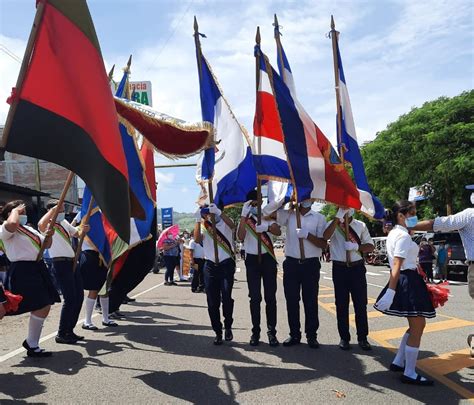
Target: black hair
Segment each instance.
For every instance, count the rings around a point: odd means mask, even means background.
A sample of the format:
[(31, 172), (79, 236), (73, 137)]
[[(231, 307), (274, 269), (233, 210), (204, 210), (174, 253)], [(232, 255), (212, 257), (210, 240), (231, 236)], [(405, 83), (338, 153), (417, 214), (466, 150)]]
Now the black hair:
[(258, 199), (257, 192), (256, 190), (252, 190), (248, 192), (246, 196), (246, 200), (249, 201), (249, 200), (256, 201)]
[(15, 200), (9, 202), (4, 205), (1, 211), (1, 215), (4, 220), (7, 220), (9, 215), (13, 209), (24, 203), (24, 201), (22, 200)]
[(56, 199), (52, 199), (47, 202), (46, 209), (49, 210), (56, 206), (57, 205), (59, 201)]
[(391, 210), (390, 209), (385, 211), (385, 219), (386, 221), (390, 221), (394, 225), (398, 224), (398, 213), (400, 213), (404, 215), (415, 208), (415, 203), (407, 200), (401, 200), (396, 202), (393, 206)]

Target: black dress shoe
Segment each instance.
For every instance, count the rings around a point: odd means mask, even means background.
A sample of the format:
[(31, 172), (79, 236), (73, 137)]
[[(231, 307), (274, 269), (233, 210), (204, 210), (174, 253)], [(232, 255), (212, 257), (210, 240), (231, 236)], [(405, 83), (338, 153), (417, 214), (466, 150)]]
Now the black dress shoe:
[(279, 345), (279, 342), (275, 334), (269, 334), (268, 337), (269, 344), (271, 347), (275, 347)]
[(112, 327), (117, 327), (118, 325), (117, 323), (111, 320), (107, 321), (109, 322), (104, 322), (103, 320), (102, 324), (103, 326)]
[(311, 348), (315, 349), (319, 348), (319, 341), (318, 343), (317, 338), (308, 338), (307, 341), (308, 346)]
[(27, 356), (30, 357), (38, 357), (36, 358), (45, 357), (50, 357), (54, 354), (53, 353), (49, 351), (45, 351), (44, 349), (39, 349), (38, 347), (34, 348), (30, 347), (25, 339), (22, 344), (22, 345), (27, 351)]
[(55, 338), (56, 343), (61, 344), (76, 344), (77, 342), (76, 338), (75, 340), (71, 335), (57, 335)]
[(405, 367), (402, 367), (393, 363), (391, 363), (389, 369), (390, 371), (395, 372), (403, 372), (405, 369)]
[(84, 336), (82, 336), (78, 335), (73, 332), (69, 335), (77, 341), (80, 341), (84, 339)]
[(283, 346), (287, 347), (300, 344), (300, 340), (299, 338), (295, 338), (290, 336), (290, 337), (286, 339), (283, 343)]
[(346, 350), (344, 351), (350, 350), (351, 347), (349, 341), (342, 339), (341, 339), (339, 344), (339, 348), (342, 350)]
[(226, 329), (225, 332), (224, 337), (225, 341), (232, 341), (233, 339), (233, 334), (231, 329)]
[(259, 340), (260, 336), (257, 334), (252, 334), (249, 344), (252, 346), (258, 346), (259, 344)]
[(216, 345), (222, 345), (223, 341), (222, 336), (223, 335), (219, 334), (214, 338), (213, 344)]
[(418, 374), (416, 378), (415, 379), (402, 375), (400, 378), (402, 382), (402, 383), (414, 385), (425, 386), (430, 386), (434, 385), (434, 381), (426, 378)]
[(125, 298), (129, 303), (131, 302), (135, 302), (136, 300), (135, 298), (131, 298), (127, 296)]
[(127, 317), (119, 311), (116, 311), (109, 314), (109, 319), (122, 319)]
[(358, 343), (360, 348), (365, 351), (369, 351), (373, 349), (372, 348), (369, 342), (365, 339), (364, 340), (360, 340)]
[(98, 329), (95, 325), (91, 324), (92, 325), (83, 324), (82, 327), (82, 329), (86, 330), (97, 331)]

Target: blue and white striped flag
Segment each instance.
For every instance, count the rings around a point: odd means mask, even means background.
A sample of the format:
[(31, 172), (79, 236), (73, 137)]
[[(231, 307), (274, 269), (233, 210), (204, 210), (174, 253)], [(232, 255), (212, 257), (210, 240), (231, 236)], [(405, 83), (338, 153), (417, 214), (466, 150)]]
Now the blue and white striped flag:
[(338, 145), (339, 149), (344, 151), (344, 159), (351, 164), (353, 171), (356, 185), (360, 194), (362, 205), (368, 208), (370, 213), (374, 218), (379, 219), (383, 218), (384, 214), (384, 207), (378, 198), (373, 194), (367, 180), (362, 158), (358, 144), (353, 116), (348, 92), (339, 48), (339, 44), (337, 44), (337, 50), (339, 73), (339, 85), (342, 115), (341, 119), (342, 125), (341, 137), (342, 145)]

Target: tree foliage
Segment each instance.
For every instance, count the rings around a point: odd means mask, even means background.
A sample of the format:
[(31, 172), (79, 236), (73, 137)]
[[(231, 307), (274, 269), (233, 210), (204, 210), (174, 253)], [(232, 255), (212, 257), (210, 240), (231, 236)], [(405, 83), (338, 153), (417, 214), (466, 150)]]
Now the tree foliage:
[(361, 149), (368, 179), (373, 191), (382, 201), (386, 207), (390, 207), (397, 200), (407, 198), (409, 187), (430, 183), (434, 191), (433, 197), (419, 205), (419, 216), (429, 218), (437, 214), (445, 215), (449, 206), (453, 213), (468, 207), (468, 193), (465, 189), (465, 184), (474, 184), (474, 89), (452, 98), (442, 97), (426, 103), (421, 108), (414, 108), (407, 114), (403, 115), (396, 121), (388, 125), (387, 129), (378, 133), (375, 140), (364, 145)]

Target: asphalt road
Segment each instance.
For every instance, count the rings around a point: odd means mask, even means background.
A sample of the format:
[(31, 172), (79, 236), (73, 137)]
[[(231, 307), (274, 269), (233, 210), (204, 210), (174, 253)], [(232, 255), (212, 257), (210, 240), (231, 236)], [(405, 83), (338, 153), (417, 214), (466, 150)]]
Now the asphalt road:
[[(102, 328), (96, 332), (78, 330), (86, 336), (86, 340), (74, 346), (58, 345), (54, 341), (60, 307), (55, 305), (45, 325), (43, 347), (56, 352), (51, 359), (30, 359), (20, 347), (26, 333), (28, 316), (9, 317), (0, 322), (0, 404), (12, 402), (65, 404), (70, 403), (185, 403), (289, 403), (302, 404), (350, 402), (360, 404), (408, 404), (412, 403), (451, 404), (474, 401), (474, 359), (470, 358), (466, 344), (467, 333), (474, 333), (474, 303), (469, 297), (465, 283), (452, 284), (450, 300), (429, 323), (423, 339), (420, 354), (422, 371), (438, 380), (433, 388), (401, 385), (397, 375), (386, 370), (393, 356), (392, 351), (404, 333), (407, 320), (382, 316), (372, 308), (372, 303), (388, 279), (387, 267), (368, 267), (370, 340), (374, 351), (364, 353), (355, 344), (350, 352), (342, 352), (337, 346), (338, 340), (330, 264), (324, 263), (321, 272), (319, 308), (320, 324), (318, 339), (322, 345), (320, 349), (311, 349), (305, 344), (289, 348), (282, 347), (270, 348), (265, 342), (254, 348), (248, 345), (251, 327), (244, 265), (239, 261), (234, 290), (235, 307), (234, 341), (219, 347), (212, 345), (213, 334), (208, 319), (205, 295), (191, 293), (188, 281), (174, 287), (162, 286), (163, 274), (150, 274), (132, 294), (138, 298), (136, 303), (121, 307), (127, 316), (117, 328)], [(278, 336), (281, 342), (286, 338), (288, 331), (282, 281), (279, 277), (278, 292)]]

